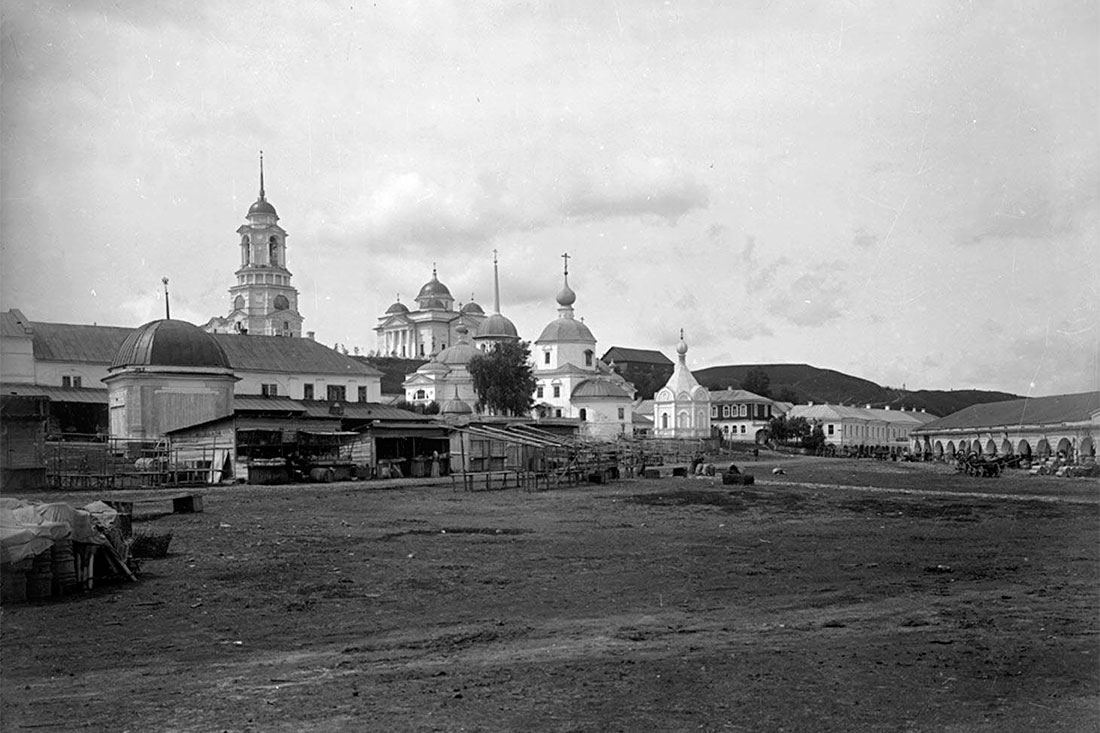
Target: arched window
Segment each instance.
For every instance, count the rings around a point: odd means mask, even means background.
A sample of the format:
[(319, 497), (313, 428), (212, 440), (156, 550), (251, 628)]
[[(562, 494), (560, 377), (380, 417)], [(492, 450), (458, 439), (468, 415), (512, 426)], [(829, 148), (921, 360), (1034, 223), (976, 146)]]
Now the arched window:
[(585, 408), (581, 408), (579, 412), (579, 419), (582, 421), (586, 421), (587, 416), (587, 412)]
[(585, 366), (591, 367), (593, 363), (594, 354), (592, 350), (587, 350), (584, 352), (585, 360)]
[(273, 266), (279, 266), (278, 255), (278, 242), (275, 236), (271, 236), (269, 240), (269, 263)]
[(668, 429), (668, 414), (666, 413), (661, 415), (661, 423), (662, 429)]
[(242, 250), (243, 264), (246, 265), (250, 264), (251, 256), (251, 251), (250, 242), (248, 236), (244, 235), (241, 242)]

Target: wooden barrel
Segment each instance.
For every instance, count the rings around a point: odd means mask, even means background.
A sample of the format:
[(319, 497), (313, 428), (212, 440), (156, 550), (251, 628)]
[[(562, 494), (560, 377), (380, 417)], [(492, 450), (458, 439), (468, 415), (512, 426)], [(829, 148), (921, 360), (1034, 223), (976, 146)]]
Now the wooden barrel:
[(335, 473), (332, 468), (314, 468), (310, 470), (310, 481), (327, 483), (333, 481)]
[(52, 567), (52, 552), (44, 552), (35, 556), (30, 570), (27, 574), (26, 594), (28, 600), (39, 600), (48, 599), (52, 593), (53, 578)]
[(56, 541), (51, 551), (51, 566), (53, 581), (53, 595), (66, 595), (72, 592), (77, 584), (76, 565), (71, 540), (66, 538)]
[(21, 562), (19, 563), (6, 563), (0, 566), (0, 602), (5, 604), (12, 603), (21, 603), (27, 601), (27, 579), (26, 572), (30, 562)]

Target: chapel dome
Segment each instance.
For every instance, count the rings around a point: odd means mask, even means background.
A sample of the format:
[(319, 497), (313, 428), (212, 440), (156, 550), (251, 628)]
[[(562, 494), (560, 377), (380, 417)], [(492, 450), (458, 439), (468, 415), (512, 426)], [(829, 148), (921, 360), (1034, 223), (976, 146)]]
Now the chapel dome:
[(188, 367), (227, 370), (231, 369), (227, 355), (214, 336), (187, 322), (176, 320), (156, 320), (139, 327), (128, 335), (116, 353), (109, 369), (139, 366)]
[(482, 339), (496, 338), (499, 339), (518, 339), (518, 332), (515, 326), (510, 319), (498, 313), (495, 313), (487, 318), (478, 326), (475, 338)]
[(620, 387), (616, 384), (606, 379), (586, 379), (578, 384), (572, 393), (571, 398), (574, 400), (580, 399), (605, 398), (614, 398), (629, 399), (630, 396)]
[(417, 299), (432, 298), (453, 298), (448, 288), (438, 280), (436, 275), (433, 271), (432, 279), (423, 285), (419, 292)]
[(576, 319), (562, 317), (552, 322), (545, 327), (537, 342), (578, 342), (595, 343), (596, 339), (584, 322)]
[(251, 205), (248, 211), (248, 216), (255, 214), (264, 214), (273, 216), (277, 216), (276, 211), (272, 204), (262, 197)]
[(423, 305), (423, 309), (428, 310), (446, 310), (445, 304), (438, 298), (432, 297)]
[(462, 306), (459, 313), (468, 314), (483, 315), (484, 311), (480, 305), (473, 301), (470, 302)]
[(474, 412), (472, 408), (469, 404), (458, 397), (456, 388), (454, 397), (443, 402), (440, 409), (441, 414), (460, 415), (468, 415)]
[(436, 361), (447, 366), (457, 365), (466, 366), (476, 356), (483, 355), (483, 352), (470, 344), (465, 342), (459, 342), (439, 352), (436, 357)]
[(409, 308), (399, 301), (394, 303), (384, 312), (388, 315), (409, 313)]

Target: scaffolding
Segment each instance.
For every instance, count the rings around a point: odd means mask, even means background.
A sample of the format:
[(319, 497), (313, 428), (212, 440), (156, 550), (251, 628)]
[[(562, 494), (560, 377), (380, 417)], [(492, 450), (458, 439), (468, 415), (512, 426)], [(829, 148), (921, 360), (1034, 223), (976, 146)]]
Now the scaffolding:
[(170, 488), (216, 483), (226, 478), (227, 457), (231, 446), (225, 444), (219, 445), (214, 438), (199, 441), (129, 440), (90, 435), (67, 434), (64, 439), (45, 441), (46, 482), (49, 488), (62, 490)]

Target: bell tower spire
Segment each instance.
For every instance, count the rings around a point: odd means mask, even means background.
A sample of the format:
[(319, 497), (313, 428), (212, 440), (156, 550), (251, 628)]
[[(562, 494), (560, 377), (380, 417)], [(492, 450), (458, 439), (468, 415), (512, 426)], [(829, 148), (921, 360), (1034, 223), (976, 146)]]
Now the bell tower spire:
[(263, 156), (263, 151), (259, 150), (259, 165), (260, 177), (259, 200), (266, 201), (264, 183)]

